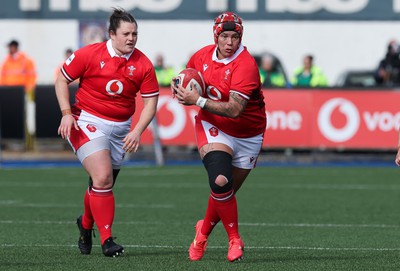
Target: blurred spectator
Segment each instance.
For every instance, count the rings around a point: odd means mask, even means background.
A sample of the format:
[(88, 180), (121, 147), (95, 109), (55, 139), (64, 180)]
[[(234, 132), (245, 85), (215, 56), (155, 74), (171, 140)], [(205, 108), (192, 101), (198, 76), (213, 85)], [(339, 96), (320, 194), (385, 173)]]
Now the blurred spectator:
[(375, 77), (376, 73), (375, 70), (346, 70), (341, 73), (338, 78), (335, 84), (335, 87), (356, 88), (368, 88), (377, 87), (376, 76)]
[(400, 54), (399, 45), (396, 40), (391, 40), (388, 45), (386, 54), (384, 58), (380, 62), (376, 72), (376, 81), (381, 85), (385, 86), (389, 86), (400, 85)]
[(321, 69), (313, 64), (313, 55), (306, 55), (303, 59), (303, 66), (298, 68), (294, 71), (294, 75), (292, 79), (292, 85), (295, 87), (328, 87), (328, 81)]
[(0, 77), (0, 85), (11, 86), (25, 86), (25, 93), (33, 93), (36, 83), (37, 75), (35, 69), (35, 65), (33, 60), (25, 54), (19, 50), (19, 44), (17, 40), (13, 40), (8, 43), (9, 52), (5, 59), (1, 65), (0, 70), (1, 70)]
[(284, 87), (288, 84), (287, 83), (285, 75), (281, 69), (277, 66), (277, 61), (274, 56), (273, 56), (269, 54), (264, 54), (261, 59), (260, 68), (259, 66), (260, 78), (262, 83), (262, 87)]
[(90, 21), (81, 20), (79, 23), (80, 39), (79, 43), (79, 47), (83, 47), (87, 45), (95, 43), (99, 43), (107, 40), (107, 33), (106, 28), (107, 30), (106, 22), (102, 20), (98, 21), (94, 21), (88, 20)]
[[(59, 64), (55, 70), (55, 81), (60, 73), (62, 67), (66, 60), (73, 54), (73, 50), (71, 48), (67, 48), (64, 53), (64, 60)], [(77, 80), (75, 81), (73, 82), (75, 82), (79, 81)]]
[(398, 134), (398, 138), (397, 153), (395, 158), (395, 162), (399, 167), (400, 165), (400, 130), (399, 130)]
[(175, 72), (173, 68), (165, 66), (164, 62), (164, 58), (161, 54), (157, 54), (154, 66), (156, 73), (156, 75), (159, 85), (164, 87), (168, 86), (169, 87), (171, 83), (172, 78), (176, 77), (175, 76)]

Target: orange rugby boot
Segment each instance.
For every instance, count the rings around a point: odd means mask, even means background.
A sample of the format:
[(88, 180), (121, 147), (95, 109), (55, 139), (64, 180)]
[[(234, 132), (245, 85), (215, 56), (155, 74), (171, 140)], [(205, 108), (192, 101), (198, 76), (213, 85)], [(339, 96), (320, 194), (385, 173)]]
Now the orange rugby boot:
[(242, 257), (244, 249), (244, 245), (243, 241), (239, 238), (232, 238), (229, 242), (229, 247), (228, 251), (227, 258), (230, 262), (238, 261), (242, 260)]
[(196, 235), (188, 250), (189, 254), (189, 259), (192, 261), (197, 261), (201, 260), (206, 250), (207, 242), (207, 236), (201, 233), (201, 229), (203, 224), (203, 220), (199, 220), (196, 225), (195, 228)]

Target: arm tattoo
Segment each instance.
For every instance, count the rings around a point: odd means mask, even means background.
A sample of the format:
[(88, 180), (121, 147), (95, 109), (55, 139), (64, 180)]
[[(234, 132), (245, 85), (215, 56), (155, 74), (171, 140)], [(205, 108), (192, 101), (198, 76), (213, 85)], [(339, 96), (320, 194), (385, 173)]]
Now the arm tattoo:
[(231, 99), (232, 98), (243, 107), (241, 111), (245, 108), (247, 104), (247, 100), (241, 97), (239, 94), (231, 92), (230, 95)]
[(214, 148), (213, 143), (210, 143), (206, 145), (199, 150), (200, 154), (202, 160), (203, 159), (205, 155), (209, 152), (214, 150)]
[(233, 92), (231, 93), (230, 94), (230, 100), (227, 102), (219, 102), (208, 99), (206, 104), (204, 108), (205, 109), (214, 114), (227, 117), (236, 117), (240, 115), (244, 110), (247, 104), (247, 100), (240, 96), (239, 94)]

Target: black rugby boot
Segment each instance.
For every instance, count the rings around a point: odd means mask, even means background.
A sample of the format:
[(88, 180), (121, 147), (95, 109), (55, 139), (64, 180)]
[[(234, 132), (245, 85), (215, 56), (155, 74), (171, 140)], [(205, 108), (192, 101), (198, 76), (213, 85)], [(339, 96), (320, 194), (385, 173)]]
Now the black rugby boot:
[(116, 244), (113, 240), (113, 237), (108, 237), (110, 238), (106, 239), (102, 246), (102, 250), (104, 255), (110, 257), (116, 257), (122, 255), (124, 251), (124, 248), (120, 245)]
[(81, 254), (83, 254), (87, 255), (91, 253), (92, 245), (92, 235), (93, 229), (84, 229), (82, 225), (82, 216), (79, 216), (77, 219), (76, 223), (79, 229), (80, 235), (78, 242), (78, 246), (80, 250)]

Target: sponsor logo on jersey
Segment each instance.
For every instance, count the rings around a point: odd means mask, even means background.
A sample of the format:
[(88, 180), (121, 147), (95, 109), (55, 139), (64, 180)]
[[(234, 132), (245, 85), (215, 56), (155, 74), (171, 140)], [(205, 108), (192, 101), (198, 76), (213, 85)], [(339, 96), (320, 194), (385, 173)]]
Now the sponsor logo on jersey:
[(207, 64), (203, 64), (203, 71), (207, 70), (208, 66)]
[(105, 66), (105, 62), (103, 61), (100, 62), (101, 69)]
[(119, 80), (113, 79), (115, 80), (110, 80), (106, 85), (106, 91), (111, 95), (121, 94), (123, 90), (123, 84)]

